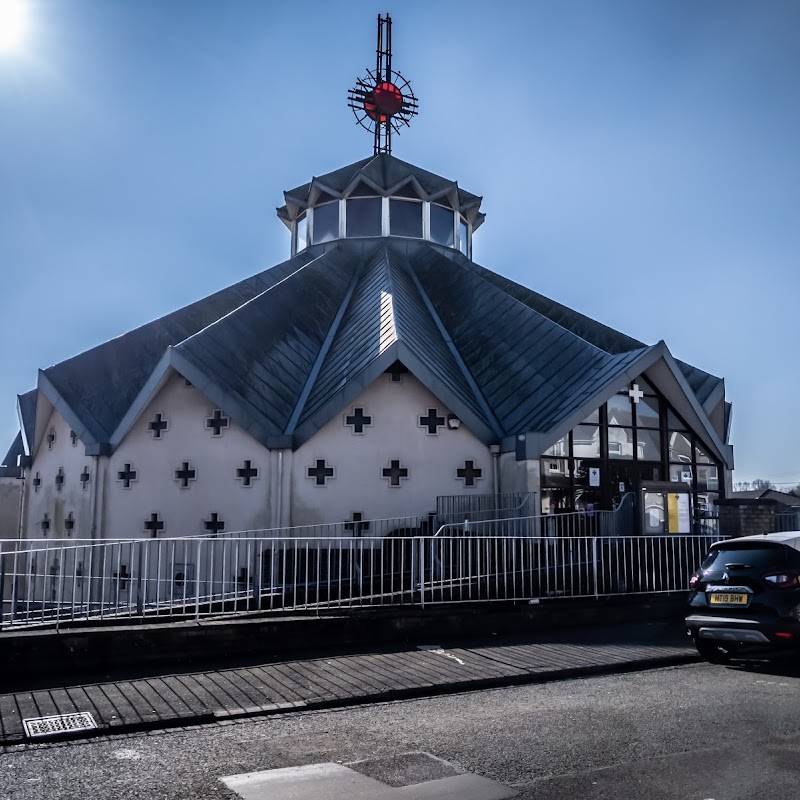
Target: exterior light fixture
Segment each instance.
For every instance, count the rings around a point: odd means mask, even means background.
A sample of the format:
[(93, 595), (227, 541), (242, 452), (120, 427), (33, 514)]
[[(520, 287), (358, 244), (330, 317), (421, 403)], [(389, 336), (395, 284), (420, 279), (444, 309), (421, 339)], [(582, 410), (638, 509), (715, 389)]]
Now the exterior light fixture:
[(454, 414), (450, 413), (447, 418), (447, 425), (449, 429), (453, 430), (457, 430), (461, 424), (461, 420)]

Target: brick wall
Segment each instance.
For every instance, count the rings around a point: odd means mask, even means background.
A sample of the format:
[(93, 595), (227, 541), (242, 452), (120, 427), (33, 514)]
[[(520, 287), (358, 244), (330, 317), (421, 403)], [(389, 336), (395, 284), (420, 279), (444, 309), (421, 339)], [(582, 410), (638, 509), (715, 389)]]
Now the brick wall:
[(764, 499), (730, 499), (720, 501), (720, 533), (725, 536), (740, 536), (755, 535), (779, 530), (775, 515), (783, 507), (774, 500)]

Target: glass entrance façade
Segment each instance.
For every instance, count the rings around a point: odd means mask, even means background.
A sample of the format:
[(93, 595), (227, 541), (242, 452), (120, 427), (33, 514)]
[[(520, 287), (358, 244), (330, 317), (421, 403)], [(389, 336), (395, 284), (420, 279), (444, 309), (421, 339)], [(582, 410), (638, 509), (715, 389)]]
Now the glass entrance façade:
[(721, 465), (710, 456), (706, 447), (647, 380), (642, 376), (618, 393), (544, 453), (541, 459), (542, 513), (615, 509), (625, 494), (633, 493), (637, 521), (641, 519), (641, 489), (650, 484), (681, 484), (691, 491), (694, 532), (704, 532), (716, 526), (721, 492)]

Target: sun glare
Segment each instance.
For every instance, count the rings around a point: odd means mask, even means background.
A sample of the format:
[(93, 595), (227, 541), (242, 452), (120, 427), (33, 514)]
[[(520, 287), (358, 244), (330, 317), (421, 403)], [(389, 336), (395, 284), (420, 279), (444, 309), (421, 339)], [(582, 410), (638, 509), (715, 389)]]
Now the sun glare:
[(27, 10), (25, 0), (0, 0), (0, 52), (15, 50), (22, 43), (27, 29)]

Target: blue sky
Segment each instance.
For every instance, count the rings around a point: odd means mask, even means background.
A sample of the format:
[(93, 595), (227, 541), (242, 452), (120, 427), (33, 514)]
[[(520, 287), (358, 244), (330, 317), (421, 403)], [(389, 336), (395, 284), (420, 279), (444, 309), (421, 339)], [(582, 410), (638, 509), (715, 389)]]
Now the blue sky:
[(0, 53), (0, 446), (3, 453), (17, 431), (15, 395), (35, 386), (36, 372), (286, 258), (289, 234), (274, 214), (285, 190), (371, 153), (371, 142), (346, 107), (346, 91), (374, 60), (376, 14), (389, 10), (394, 20), (394, 65), (409, 78), (420, 101), (420, 115), (394, 144), (394, 155), (457, 181), (483, 198), (487, 221), (475, 236), (475, 261), (650, 344), (663, 338), (676, 356), (724, 378), (734, 407), (735, 481), (766, 477), (778, 482), (800, 482), (800, 428), (793, 419), (800, 386), (796, 321), (800, 312), (800, 67), (800, 2), (720, 0), (560, 0), (513, 2), (428, 1), (271, 3), (253, 0), (31, 0), (29, 32), (22, 48)]

